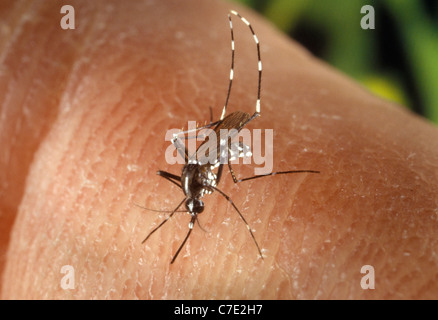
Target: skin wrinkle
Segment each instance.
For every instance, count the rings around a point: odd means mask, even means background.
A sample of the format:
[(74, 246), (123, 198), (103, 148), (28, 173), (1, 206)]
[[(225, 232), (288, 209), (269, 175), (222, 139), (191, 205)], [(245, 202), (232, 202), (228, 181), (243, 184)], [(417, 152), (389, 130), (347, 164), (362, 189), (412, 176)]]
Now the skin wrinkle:
[[(7, 119), (5, 115), (8, 110), (9, 114), (13, 113), (17, 117), (16, 121), (11, 123), (9, 127), (13, 127), (12, 131), (12, 135), (8, 137), (10, 139), (10, 143), (12, 147), (11, 149), (13, 150), (17, 144), (17, 140), (18, 140), (17, 136), (20, 132), (21, 123), (24, 117), (19, 115), (14, 109), (3, 107), (1, 112), (2, 116), (2, 127), (8, 125), (6, 119)], [(11, 97), (12, 90), (7, 90), (7, 93), (5, 95), (5, 99), (3, 99), (3, 103), (5, 107), (10, 99), (7, 98)], [(10, 162), (10, 149), (6, 148), (6, 152), (5, 162), (6, 163)], [(29, 95), (23, 95), (19, 100), (18, 98), (18, 103), (26, 100)], [(3, 55), (2, 63), (4, 64), (4, 62), (6, 55), (9, 51)], [(7, 183), (4, 187), (5, 188), (9, 187)], [(29, 83), (33, 80), (28, 80), (27, 83)], [(6, 195), (5, 193), (5, 198), (9, 198)], [(14, 205), (9, 204), (10, 207)], [(21, 25), (22, 27), (25, 21)], [(34, 77), (29, 78), (33, 79)], [(9, 69), (4, 68), (7, 70)], [(13, 208), (10, 209), (14, 210)]]
[[(281, 245), (279, 242), (275, 250), (272, 251), (272, 255), (274, 256), (274, 261), (275, 267), (280, 269), (283, 275), (285, 275), (287, 280), (289, 284), (289, 296), (293, 298), (294, 298), (294, 296), (292, 292), (292, 282), (289, 275), (287, 274), (278, 261), (280, 261), (281, 254), (280, 249), (281, 251)], [(284, 218), (280, 220), (279, 225), (282, 226), (277, 229), (282, 231), (282, 233), (285, 232), (285, 225), (287, 221), (291, 215), (284, 214)], [(293, 207), (293, 201), (295, 200), (288, 197), (289, 204), (286, 206), (292, 209)], [(287, 299), (287, 296), (283, 297)]]
[[(125, 154), (126, 150), (128, 149), (133, 136), (133, 134), (129, 134), (128, 136), (129, 138), (127, 146), (122, 154)], [(119, 164), (121, 160), (120, 156), (118, 159), (118, 163), (117, 167), (119, 167)], [(126, 210), (127, 212), (126, 208), (123, 214), (126, 214)], [(138, 128), (134, 128), (135, 131)], [(125, 180), (126, 182), (126, 179)]]
[[(30, 12), (32, 5), (30, 2), (22, 1), (15, 1), (13, 2), (6, 2), (1, 5), (12, 5), (13, 6), (11, 10), (5, 9), (6, 11), (0, 10), (0, 12), (7, 12), (10, 14), (2, 14), (0, 20), (1, 35), (0, 58), (0, 65), (3, 65), (6, 57), (7, 57), (10, 51), (9, 50), (16, 41), (22, 33), (23, 28), (24, 24), (29, 21), (26, 19), (17, 19), (21, 16), (26, 16), (25, 12)], [(6, 36), (4, 31), (5, 27), (9, 33), (9, 37)]]
[[(291, 204), (287, 207), (290, 209), (284, 211), (286, 212), (285, 213), (278, 223), (279, 227), (275, 229), (276, 230), (282, 230), (282, 234), (284, 229), (283, 228), (284, 224), (289, 215), (293, 215), (294, 213), (292, 210), (293, 203), (295, 199), (296, 193), (299, 188), (299, 187), (303, 182), (306, 179), (303, 177), (300, 181), (288, 183), (293, 185), (294, 186), (288, 195), (289, 200)], [(269, 251), (269, 255), (271, 256), (278, 257), (281, 249), (281, 244), (284, 240), (282, 239), (276, 246), (276, 247), (270, 249)], [(272, 212), (270, 216), (273, 216), (274, 214), (278, 215), (280, 211), (274, 209), (269, 211)], [(268, 222), (267, 224), (266, 222), (262, 224), (266, 226), (266, 229), (268, 226)], [(274, 262), (277, 264), (281, 264), (281, 261), (280, 263)], [(273, 219), (271, 217), (268, 221)], [(298, 178), (299, 180), (298, 176), (293, 178)], [(271, 230), (274, 230), (272, 227)], [(269, 208), (265, 208), (266, 210)], [(289, 187), (288, 190), (290, 190)], [(267, 184), (266, 187), (267, 189)]]
[[(62, 168), (58, 167), (58, 172), (61, 172), (62, 170)], [(70, 69), (74, 69), (74, 63), (73, 63), (70, 68)], [(67, 82), (68, 84), (68, 81)], [(62, 101), (62, 98), (61, 99)]]
[[(324, 277), (324, 272), (327, 267), (329, 259), (325, 258), (323, 254), (321, 254), (321, 258), (319, 258), (323, 261), (319, 264), (319, 270), (315, 271), (319, 273), (315, 278), (318, 278), (319, 280), (319, 285), (316, 285), (314, 290), (313, 295), (316, 299), (320, 298), (320, 295), (322, 284)], [(321, 252), (321, 249), (319, 249), (319, 252)]]

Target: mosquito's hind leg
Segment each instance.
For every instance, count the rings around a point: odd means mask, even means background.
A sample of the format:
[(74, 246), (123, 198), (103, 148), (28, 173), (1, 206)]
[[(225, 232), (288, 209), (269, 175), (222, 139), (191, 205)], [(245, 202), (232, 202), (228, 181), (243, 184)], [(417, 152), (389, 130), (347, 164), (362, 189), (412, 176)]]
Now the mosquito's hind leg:
[[(257, 91), (256, 110), (253, 116), (254, 117), (259, 115), (261, 111), (260, 97), (261, 95), (261, 88), (262, 66), (260, 48), (260, 44), (257, 36), (252, 26), (248, 20), (240, 15), (237, 11), (231, 10), (231, 13), (239, 18), (246, 25), (247, 25), (251, 32), (257, 49), (258, 67), (258, 86)], [(221, 118), (222, 119), (224, 118), (226, 110), (229, 94), (231, 90), (231, 85), (233, 78), (234, 54), (234, 46), (233, 29), (232, 24), (231, 17), (232, 16), (228, 15), (230, 24), (232, 41), (232, 65), (230, 73), (230, 80), (229, 89), (227, 95), (227, 99), (223, 111)]]

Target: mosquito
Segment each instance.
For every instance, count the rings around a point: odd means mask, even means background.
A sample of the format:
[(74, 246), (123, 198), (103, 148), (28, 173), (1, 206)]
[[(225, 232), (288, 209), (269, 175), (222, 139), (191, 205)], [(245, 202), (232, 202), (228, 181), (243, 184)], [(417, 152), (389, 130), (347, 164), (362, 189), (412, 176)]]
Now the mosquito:
[[(217, 187), (222, 177), (224, 164), (227, 164), (234, 183), (238, 183), (263, 177), (283, 174), (304, 173), (319, 173), (319, 171), (311, 170), (296, 170), (275, 172), (241, 179), (237, 179), (232, 168), (230, 161), (234, 159), (251, 155), (250, 148), (240, 142), (231, 142), (238, 132), (250, 122), (258, 117), (261, 111), (260, 101), (262, 68), (259, 40), (253, 28), (248, 20), (232, 9), (228, 17), (231, 35), (231, 64), (228, 91), (220, 120), (208, 124), (202, 127), (196, 128), (195, 131), (205, 128), (213, 128), (211, 133), (199, 147), (195, 153), (190, 155), (180, 137), (194, 131), (194, 130), (181, 131), (173, 136), (172, 143), (183, 158), (185, 162), (180, 176), (165, 171), (159, 170), (157, 174), (180, 188), (185, 195), (175, 209), (170, 211), (147, 209), (156, 212), (170, 212), (170, 215), (151, 231), (142, 242), (143, 244), (177, 212), (186, 212), (190, 214), (189, 230), (172, 259), (170, 264), (173, 264), (189, 238), (196, 222), (199, 224), (198, 215), (204, 211), (203, 197), (216, 191), (221, 195), (231, 204), (246, 226), (262, 260), (263, 254), (251, 228), (245, 218), (229, 196)], [(250, 30), (257, 48), (258, 66), (258, 84), (255, 111), (252, 115), (241, 111), (236, 111), (226, 116), (226, 112), (233, 82), (234, 72), (234, 59), (235, 51), (232, 15), (238, 17)], [(214, 143), (217, 149), (214, 155), (214, 161), (206, 161), (206, 155), (211, 159), (211, 154), (205, 151), (212, 147)], [(229, 134), (224, 137), (220, 135), (221, 129), (229, 130)], [(227, 155), (220, 151), (226, 143)], [(199, 156), (202, 150), (205, 154), (204, 158)], [(184, 203), (185, 209), (179, 210)]]

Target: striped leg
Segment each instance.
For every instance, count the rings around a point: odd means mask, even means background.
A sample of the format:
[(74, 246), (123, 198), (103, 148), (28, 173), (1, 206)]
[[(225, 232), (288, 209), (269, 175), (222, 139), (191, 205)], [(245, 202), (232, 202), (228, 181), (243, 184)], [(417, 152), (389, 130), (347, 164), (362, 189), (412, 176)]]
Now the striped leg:
[[(240, 18), (242, 22), (246, 24), (249, 28), (253, 36), (255, 42), (257, 46), (258, 66), (259, 75), (258, 78), (257, 101), (256, 102), (256, 110), (253, 116), (254, 117), (258, 116), (261, 111), (260, 99), (261, 91), (261, 86), (262, 66), (260, 50), (260, 44), (258, 39), (249, 21), (245, 18), (241, 16), (237, 11), (231, 10), (231, 13)], [(223, 120), (225, 116), (230, 94), (231, 92), (232, 83), (234, 75), (234, 55), (235, 51), (233, 26), (230, 13), (228, 16), (230, 26), (231, 38), (231, 48), (232, 50), (230, 75), (229, 86), (225, 103), (221, 116), (220, 120)]]
[(220, 120), (223, 120), (225, 116), (228, 103), (231, 91), (232, 84), (234, 75), (234, 51), (235, 53), (234, 46), (234, 37), (233, 26), (230, 13), (228, 14), (231, 36), (231, 64), (229, 82), (229, 89), (228, 87), (227, 95), (223, 110), (221, 115)]

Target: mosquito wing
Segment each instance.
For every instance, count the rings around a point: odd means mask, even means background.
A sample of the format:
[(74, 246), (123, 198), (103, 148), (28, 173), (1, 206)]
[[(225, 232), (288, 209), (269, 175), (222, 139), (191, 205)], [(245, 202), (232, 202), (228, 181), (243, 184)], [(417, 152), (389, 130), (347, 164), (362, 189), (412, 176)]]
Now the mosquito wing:
[[(213, 165), (219, 164), (221, 159), (228, 159), (230, 150), (235, 149), (239, 147), (244, 148), (238, 143), (235, 148), (231, 148), (231, 140), (235, 137), (248, 121), (251, 117), (248, 113), (237, 111), (232, 113), (219, 122), (211, 133), (207, 137), (204, 143), (200, 145), (195, 154), (190, 157), (189, 162), (196, 163), (203, 165), (209, 163)], [(234, 158), (232, 154), (230, 158)], [(239, 156), (241, 152), (238, 152)]]

